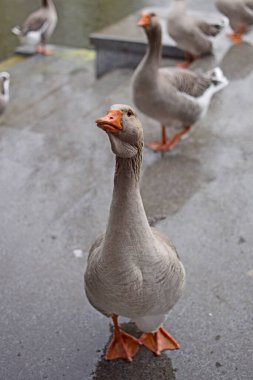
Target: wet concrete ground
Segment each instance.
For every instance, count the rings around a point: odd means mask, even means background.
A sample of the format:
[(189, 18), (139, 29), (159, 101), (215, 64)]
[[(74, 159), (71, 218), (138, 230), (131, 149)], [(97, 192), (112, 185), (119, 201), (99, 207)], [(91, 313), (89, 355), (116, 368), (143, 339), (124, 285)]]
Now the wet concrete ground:
[[(110, 322), (90, 306), (83, 292), (83, 274), (88, 251), (95, 238), (105, 230), (112, 191), (114, 160), (106, 135), (96, 128), (94, 120), (105, 112), (110, 104), (122, 102), (132, 104), (129, 83), (133, 72), (125, 70), (114, 72), (95, 82), (92, 57), (83, 52), (58, 51), (55, 57), (47, 58), (35, 57), (11, 66), (11, 102), (7, 112), (0, 120), (0, 193), (1, 230), (0, 303), (0, 378), (6, 380), (64, 379), (73, 380), (126, 380), (170, 380), (251, 380), (253, 371), (253, 264), (252, 251), (253, 205), (252, 200), (253, 176), (252, 119), (253, 47), (247, 44), (231, 47), (224, 37), (217, 42), (216, 60), (212, 57), (196, 63), (195, 67), (211, 68), (218, 63), (224, 70), (231, 84), (214, 98), (207, 117), (192, 130), (188, 139), (182, 141), (174, 151), (162, 158), (145, 149), (141, 188), (147, 214), (152, 217), (163, 214), (168, 217), (157, 225), (175, 242), (186, 268), (187, 283), (184, 295), (171, 312), (166, 326), (181, 344), (181, 350), (165, 353), (158, 359), (142, 348), (132, 364), (119, 361), (108, 364), (103, 358), (104, 349), (111, 336)], [(141, 115), (147, 141), (159, 136), (159, 124)], [(83, 257), (78, 258), (76, 250), (83, 250)]]

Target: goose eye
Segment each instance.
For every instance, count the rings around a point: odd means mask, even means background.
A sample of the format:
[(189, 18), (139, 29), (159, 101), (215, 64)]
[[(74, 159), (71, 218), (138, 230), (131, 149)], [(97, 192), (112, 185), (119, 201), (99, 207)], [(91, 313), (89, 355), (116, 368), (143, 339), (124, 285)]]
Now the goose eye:
[(128, 110), (127, 115), (129, 117), (131, 117), (133, 114), (134, 113), (130, 110)]

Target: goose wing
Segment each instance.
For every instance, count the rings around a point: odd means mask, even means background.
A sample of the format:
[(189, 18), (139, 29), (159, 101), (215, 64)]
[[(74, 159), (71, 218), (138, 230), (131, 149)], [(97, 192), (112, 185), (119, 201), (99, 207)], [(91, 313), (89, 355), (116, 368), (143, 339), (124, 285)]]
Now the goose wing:
[(92, 261), (96, 261), (97, 259), (96, 255), (98, 255), (104, 240), (105, 234), (101, 234), (96, 240), (91, 247), (89, 252), (88, 259), (87, 267), (90, 266), (90, 270), (85, 272), (84, 279), (84, 286), (86, 295), (91, 305), (105, 316), (109, 317), (109, 315), (106, 311), (99, 307), (95, 301), (93, 300), (95, 300), (94, 296), (91, 295), (89, 287), (89, 284), (93, 281), (92, 276), (92, 270), (94, 269), (91, 269), (92, 265)]
[(46, 30), (48, 24), (48, 20), (45, 13), (44, 14), (43, 10), (38, 10), (30, 15), (26, 20), (22, 26), (21, 29), (21, 31), (24, 36), (28, 33), (32, 31), (34, 32), (38, 31), (42, 31)]
[(163, 242), (168, 245), (169, 248), (174, 252), (175, 256), (176, 257), (180, 260), (178, 253), (175, 246), (174, 245), (165, 234), (164, 234), (159, 230), (153, 227), (151, 227), (153, 233), (157, 239)]
[(246, 6), (247, 7), (251, 10), (253, 11), (253, 1), (251, 0), (247, 0), (245, 4)]
[(225, 26), (225, 22), (223, 20), (219, 23), (209, 23), (204, 20), (200, 19), (196, 19), (196, 24), (202, 33), (208, 36), (212, 36), (214, 37), (220, 33), (224, 27)]
[(103, 234), (99, 236), (95, 241), (91, 247), (89, 251), (88, 260), (90, 259), (92, 255), (96, 253), (97, 249), (100, 248), (103, 242), (105, 235), (106, 234)]
[(176, 69), (160, 69), (161, 73), (164, 77), (166, 81), (167, 80), (175, 87), (178, 92), (183, 93), (196, 98), (204, 94), (204, 92), (208, 89), (212, 82), (211, 75), (205, 74), (194, 73), (194, 72), (188, 70), (180, 69), (174, 68)]
[(180, 48), (186, 51), (188, 51), (192, 54), (197, 56), (202, 54), (205, 52), (212, 50), (212, 44), (207, 35), (203, 33), (203, 31), (199, 28), (198, 23), (194, 17), (190, 15), (184, 15), (181, 19), (175, 20), (175, 25), (173, 28), (173, 23), (168, 29), (171, 36), (177, 43)]

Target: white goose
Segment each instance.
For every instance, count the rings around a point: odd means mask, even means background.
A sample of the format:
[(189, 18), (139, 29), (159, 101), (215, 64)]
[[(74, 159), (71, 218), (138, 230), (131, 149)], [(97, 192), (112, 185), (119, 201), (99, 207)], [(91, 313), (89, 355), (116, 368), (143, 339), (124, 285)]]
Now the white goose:
[(6, 72), (1, 72), (0, 75), (0, 116), (4, 112), (8, 104), (9, 100), (9, 88), (10, 78), (10, 74)]
[[(157, 16), (153, 13), (144, 13), (137, 24), (143, 27), (148, 39), (148, 48), (146, 53), (136, 70), (133, 76), (132, 85), (134, 102), (140, 111), (152, 118), (160, 122), (162, 129), (161, 140), (149, 143), (147, 146), (154, 151), (164, 151), (172, 149), (178, 142), (184, 134), (188, 133), (192, 125), (202, 118), (207, 112), (212, 96), (217, 92), (224, 88), (228, 83), (220, 68), (214, 69), (206, 73), (194, 73), (186, 69), (172, 68), (160, 68), (162, 42), (161, 44), (161, 27)], [(181, 130), (170, 140), (167, 138), (166, 127), (179, 126)]]
[(46, 45), (56, 26), (57, 22), (57, 13), (54, 4), (52, 0), (42, 0), (42, 7), (38, 10), (30, 14), (23, 24), (22, 26), (17, 26), (12, 29), (12, 33), (18, 36), (22, 45), (29, 45), (35, 47), (37, 52), (44, 55), (51, 55), (53, 51), (46, 47)]
[[(123, 358), (131, 361), (140, 344), (144, 344), (148, 349), (159, 355), (162, 350), (179, 348), (179, 345), (162, 326), (167, 317), (169, 311), (181, 296), (185, 277), (184, 268), (172, 243), (156, 229), (150, 227), (144, 209), (139, 188), (139, 180), (142, 157), (143, 139), (143, 132), (141, 124), (132, 108), (125, 105), (113, 105), (109, 110), (106, 116), (96, 120), (97, 125), (107, 133), (110, 141), (112, 150), (116, 157), (116, 167), (114, 181), (114, 188), (108, 224), (105, 234), (97, 239), (90, 250), (85, 276), (85, 290), (90, 303), (99, 311), (108, 317), (112, 317), (115, 329), (113, 338), (106, 352), (106, 358), (110, 360), (118, 358)], [(139, 340), (127, 334), (118, 327), (118, 316), (123, 316), (131, 319), (144, 332)]]

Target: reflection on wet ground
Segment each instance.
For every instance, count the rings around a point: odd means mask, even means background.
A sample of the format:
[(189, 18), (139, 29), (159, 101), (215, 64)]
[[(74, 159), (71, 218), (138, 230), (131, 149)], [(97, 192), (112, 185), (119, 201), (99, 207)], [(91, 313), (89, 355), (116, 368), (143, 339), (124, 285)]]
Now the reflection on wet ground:
[[(118, 360), (109, 362), (104, 359), (104, 354), (99, 362), (93, 376), (92, 380), (147, 380), (145, 379), (154, 380), (176, 380), (174, 368), (173, 370), (171, 359), (167, 357), (164, 352), (160, 357), (156, 357), (144, 347), (140, 347), (140, 349), (137, 353), (132, 363), (127, 362), (122, 360)], [(125, 331), (134, 336), (139, 337), (141, 333), (137, 329), (133, 323), (125, 323), (121, 325), (124, 330)], [(111, 340), (111, 336), (108, 342)]]
[(231, 46), (221, 61), (220, 66), (224, 73), (227, 78), (231, 81), (236, 80), (240, 80), (245, 78), (251, 74), (253, 66), (253, 47), (250, 43), (246, 42), (239, 43), (241, 44)]
[[(197, 190), (202, 182), (201, 169), (201, 165), (199, 161), (185, 156), (181, 156), (167, 156), (154, 162), (151, 166), (147, 167), (143, 175), (141, 185), (143, 201), (147, 214), (151, 216), (162, 215), (171, 215), (178, 211)], [(178, 175), (178, 173), (184, 173), (184, 175)]]

